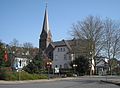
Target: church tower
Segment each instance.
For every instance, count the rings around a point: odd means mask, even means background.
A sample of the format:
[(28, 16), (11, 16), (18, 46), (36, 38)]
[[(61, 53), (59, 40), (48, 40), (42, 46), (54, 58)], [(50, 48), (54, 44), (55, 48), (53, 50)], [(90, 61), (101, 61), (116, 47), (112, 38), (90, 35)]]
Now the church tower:
[(47, 3), (46, 5), (45, 12), (43, 24), (42, 31), (40, 35), (39, 44), (39, 49), (41, 49), (43, 51), (46, 49), (51, 42), (52, 40), (52, 36), (50, 30), (48, 18)]

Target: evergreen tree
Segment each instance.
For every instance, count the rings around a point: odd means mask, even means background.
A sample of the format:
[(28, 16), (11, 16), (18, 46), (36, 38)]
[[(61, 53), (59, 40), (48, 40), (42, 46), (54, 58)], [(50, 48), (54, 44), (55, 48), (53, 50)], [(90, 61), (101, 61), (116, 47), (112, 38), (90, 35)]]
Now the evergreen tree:
[(5, 67), (4, 54), (5, 50), (3, 46), (3, 43), (0, 42), (0, 68), (3, 67)]
[[(83, 56), (78, 56), (80, 57), (74, 58), (76, 59), (71, 62), (71, 66), (74, 68), (79, 75), (84, 75), (88, 73), (89, 69), (89, 59), (88, 59)], [(73, 67), (74, 63), (76, 66), (77, 67)]]
[(41, 54), (37, 54), (39, 55), (36, 55), (34, 59), (30, 62), (29, 63), (25, 68), (24, 66), (24, 70), (28, 72), (29, 73), (37, 73), (37, 74), (41, 72), (42, 66), (42, 58)]
[(5, 67), (10, 67), (10, 63), (9, 54), (7, 53), (7, 56), (6, 58), (9, 60), (5, 60), (4, 56), (5, 52), (5, 51), (8, 52), (5, 48), (4, 49), (4, 45), (1, 41), (0, 43), (0, 68)]

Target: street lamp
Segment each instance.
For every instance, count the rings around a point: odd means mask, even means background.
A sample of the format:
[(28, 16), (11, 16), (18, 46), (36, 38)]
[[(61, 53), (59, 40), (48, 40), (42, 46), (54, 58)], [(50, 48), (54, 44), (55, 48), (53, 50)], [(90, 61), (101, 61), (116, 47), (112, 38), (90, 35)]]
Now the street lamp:
[(75, 75), (76, 70), (75, 70), (77, 66), (76, 64), (73, 64), (74, 74)]
[(50, 68), (52, 64), (52, 62), (47, 62), (48, 74), (48, 81), (50, 78), (50, 74), (49, 71), (50, 73)]

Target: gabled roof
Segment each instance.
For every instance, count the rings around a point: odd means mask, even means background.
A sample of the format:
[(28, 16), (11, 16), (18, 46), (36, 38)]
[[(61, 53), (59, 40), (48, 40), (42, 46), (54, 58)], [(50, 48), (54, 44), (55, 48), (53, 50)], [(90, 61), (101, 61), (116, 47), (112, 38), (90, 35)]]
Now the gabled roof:
[(65, 43), (70, 51), (72, 51), (72, 49), (68, 41), (64, 40)]
[(99, 62), (95, 65), (98, 67), (102, 67), (109, 64), (108, 63), (105, 59), (104, 59), (103, 59), (99, 60)]
[(54, 49), (56, 47), (67, 46), (67, 47), (71, 52), (72, 50), (72, 49), (70, 45), (68, 40), (64, 40), (60, 41), (52, 42), (51, 44), (53, 47)]

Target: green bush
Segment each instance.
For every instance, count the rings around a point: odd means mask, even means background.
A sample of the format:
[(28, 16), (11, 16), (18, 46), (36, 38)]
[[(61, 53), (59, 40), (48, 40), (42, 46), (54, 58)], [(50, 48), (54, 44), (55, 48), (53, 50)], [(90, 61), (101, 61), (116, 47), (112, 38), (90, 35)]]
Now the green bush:
[(0, 80), (7, 80), (7, 81), (11, 80), (15, 81), (13, 80), (32, 80), (43, 79), (47, 79), (47, 76), (43, 74), (42, 75), (36, 74), (30, 74), (24, 71), (20, 72), (16, 72), (8, 71), (10, 72), (6, 71), (1, 71), (0, 76)]
[(13, 80), (11, 79), (16, 80), (16, 78), (14, 74), (14, 72), (12, 72), (12, 70), (10, 68), (6, 67), (5, 68), (1, 68), (0, 71), (0, 80)]
[(73, 73), (66, 73), (67, 77), (72, 77), (73, 75)]
[(43, 79), (47, 79), (47, 76), (43, 75), (35, 74), (30, 74), (26, 72), (18, 72), (19, 78), (21, 80), (30, 80)]
[(4, 79), (4, 80), (9, 81), (10, 80), (14, 81), (18, 79), (15, 73), (11, 74), (6, 74), (5, 78)]

